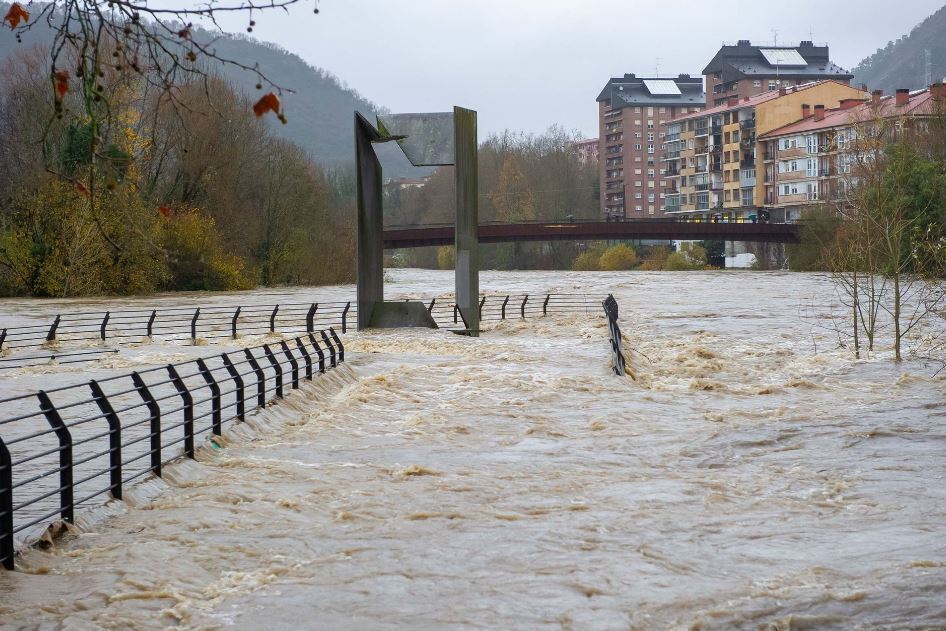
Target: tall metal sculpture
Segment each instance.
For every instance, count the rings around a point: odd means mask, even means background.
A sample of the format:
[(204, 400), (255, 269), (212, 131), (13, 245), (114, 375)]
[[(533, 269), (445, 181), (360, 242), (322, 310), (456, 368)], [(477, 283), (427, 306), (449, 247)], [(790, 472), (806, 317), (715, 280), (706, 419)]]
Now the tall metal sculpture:
[(455, 233), (456, 257), (455, 275), (456, 303), (469, 335), (478, 335), (479, 327), (478, 181), (477, 115), (475, 111), (455, 107), (453, 113), (401, 114), (377, 116), (377, 128), (359, 113), (355, 113), (355, 135), (357, 170), (358, 328), (422, 327), (437, 327), (422, 302), (385, 302), (383, 295), (383, 233), (382, 170), (372, 144), (396, 141), (413, 166), (455, 166), (456, 208)]

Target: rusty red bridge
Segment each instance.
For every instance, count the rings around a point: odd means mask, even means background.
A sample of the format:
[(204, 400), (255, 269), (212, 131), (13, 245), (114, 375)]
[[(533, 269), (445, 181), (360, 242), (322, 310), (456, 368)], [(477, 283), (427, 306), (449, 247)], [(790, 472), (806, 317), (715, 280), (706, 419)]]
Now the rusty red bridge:
[[(551, 221), (520, 223), (487, 223), (479, 225), (478, 231), (480, 243), (493, 243), (523, 241), (676, 240), (711, 240), (780, 243), (799, 243), (800, 225), (796, 223), (688, 221), (669, 219), (615, 222), (589, 222)], [(387, 226), (383, 233), (384, 248), (391, 249), (449, 245), (454, 244), (454, 227), (448, 223), (422, 226)]]

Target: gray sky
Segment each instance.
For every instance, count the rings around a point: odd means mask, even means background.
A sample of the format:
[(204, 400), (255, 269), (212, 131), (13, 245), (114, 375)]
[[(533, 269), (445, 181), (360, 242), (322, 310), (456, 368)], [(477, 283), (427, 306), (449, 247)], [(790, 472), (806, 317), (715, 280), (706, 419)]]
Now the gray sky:
[(597, 133), (596, 96), (609, 77), (627, 72), (652, 75), (659, 56), (660, 75), (699, 74), (721, 43), (743, 39), (770, 43), (777, 28), (779, 42), (795, 42), (806, 39), (830, 43), (832, 61), (848, 69), (889, 41), (898, 38), (942, 6), (942, 0), (754, 0), (682, 0), (643, 2), (623, 0), (321, 0), (317, 16), (306, 3), (291, 10), (289, 15), (269, 14), (260, 17), (253, 36), (278, 43), (311, 63), (327, 69), (368, 98), (397, 112), (447, 110), (455, 104), (478, 110), (481, 136), (506, 129), (540, 132), (555, 123), (593, 138)]

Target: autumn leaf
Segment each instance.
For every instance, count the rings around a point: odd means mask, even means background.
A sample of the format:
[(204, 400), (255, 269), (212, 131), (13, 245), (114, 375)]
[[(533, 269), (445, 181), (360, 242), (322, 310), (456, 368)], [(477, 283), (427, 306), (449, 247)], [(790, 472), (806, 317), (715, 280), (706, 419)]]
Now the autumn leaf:
[(277, 95), (272, 92), (269, 92), (253, 105), (253, 110), (256, 116), (260, 117), (271, 111), (279, 115), (280, 107), (280, 101)]
[(16, 28), (19, 24), (21, 20), (27, 22), (29, 21), (30, 14), (18, 2), (14, 2), (3, 19), (3, 21), (9, 23), (11, 30)]
[(68, 70), (59, 70), (54, 75), (54, 79), (55, 89), (59, 100), (62, 100), (70, 88), (68, 84), (70, 76)]
[(170, 217), (172, 213), (171, 209), (166, 206), (162, 206), (164, 205), (158, 207), (158, 213), (164, 217)]
[(90, 196), (90, 191), (82, 182), (77, 180), (75, 183), (75, 186), (78, 191), (87, 198), (91, 197)]

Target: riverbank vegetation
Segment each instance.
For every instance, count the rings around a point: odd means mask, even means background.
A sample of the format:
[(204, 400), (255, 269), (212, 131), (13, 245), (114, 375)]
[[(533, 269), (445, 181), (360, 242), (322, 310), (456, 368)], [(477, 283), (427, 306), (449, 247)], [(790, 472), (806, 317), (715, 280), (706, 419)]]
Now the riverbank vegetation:
[(39, 48), (13, 59), (0, 80), (0, 232), (0, 295), (66, 296), (154, 292), (158, 290), (235, 289), (272, 284), (337, 282), (352, 280), (354, 237), (351, 196), (349, 179), (322, 172), (296, 144), (273, 136), (252, 112), (251, 103), (219, 78), (207, 77), (185, 81), (175, 88), (173, 101), (141, 77), (103, 71), (96, 97), (51, 90), (45, 67), (46, 54)]
[(908, 350), (912, 355), (937, 356), (946, 351), (946, 340), (937, 328), (946, 316), (946, 123), (941, 110), (922, 120), (909, 122), (885, 120), (866, 121), (855, 130), (856, 144), (844, 157), (850, 169), (843, 183), (847, 193), (834, 203), (805, 211), (802, 243), (788, 250), (793, 269), (821, 269), (830, 273), (848, 316), (836, 325), (840, 343), (851, 348), (857, 356), (889, 346), (898, 362)]

